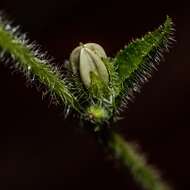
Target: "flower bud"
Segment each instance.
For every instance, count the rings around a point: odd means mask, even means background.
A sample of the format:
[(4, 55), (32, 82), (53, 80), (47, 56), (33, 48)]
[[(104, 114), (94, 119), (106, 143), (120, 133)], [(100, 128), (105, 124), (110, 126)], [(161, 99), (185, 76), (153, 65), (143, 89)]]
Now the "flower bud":
[(101, 80), (105, 83), (108, 83), (109, 79), (108, 72), (106, 67), (102, 59), (107, 58), (106, 54), (104, 50), (100, 45), (93, 43), (88, 43), (75, 48), (72, 52), (70, 58), (71, 67), (74, 74), (75, 74), (78, 72), (79, 72), (81, 79), (84, 84), (87, 88), (89, 88), (91, 83), (91, 76), (92, 72), (94, 74)]

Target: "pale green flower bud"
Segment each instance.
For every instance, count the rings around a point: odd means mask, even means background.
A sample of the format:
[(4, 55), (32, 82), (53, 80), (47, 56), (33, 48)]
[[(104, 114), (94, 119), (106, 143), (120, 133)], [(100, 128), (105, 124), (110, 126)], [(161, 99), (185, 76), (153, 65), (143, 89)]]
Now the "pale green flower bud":
[(109, 79), (109, 77), (107, 69), (102, 59), (103, 59), (107, 58), (106, 54), (104, 50), (100, 45), (93, 43), (88, 43), (75, 48), (72, 52), (70, 58), (71, 67), (74, 74), (75, 74), (78, 72), (79, 72), (81, 79), (84, 84), (87, 88), (90, 87), (91, 81), (91, 73), (93, 73), (97, 75), (97, 77), (106, 83), (108, 83)]

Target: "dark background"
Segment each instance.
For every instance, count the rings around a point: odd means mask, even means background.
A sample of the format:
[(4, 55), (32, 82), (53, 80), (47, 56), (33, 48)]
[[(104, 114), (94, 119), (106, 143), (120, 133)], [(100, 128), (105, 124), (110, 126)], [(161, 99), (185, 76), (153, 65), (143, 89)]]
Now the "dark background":
[[(123, 1), (119, 0), (115, 1), (87, 1), (71, 0), (67, 1), (33, 0), (22, 1), (18, 0), (0, 0), (0, 9), (5, 11), (15, 23), (21, 25), (22, 31), (27, 32), (30, 39), (38, 42), (53, 55), (59, 64), (63, 64), (64, 60), (69, 57), (69, 53), (81, 42), (96, 42), (102, 45), (106, 50), (108, 55), (112, 56), (133, 38), (138, 37), (155, 28), (163, 22), (167, 14), (172, 17), (176, 26), (176, 36), (177, 42), (174, 49), (166, 56), (166, 60), (159, 66), (159, 72), (154, 73), (152, 80), (145, 85), (140, 95), (137, 95), (135, 103), (130, 103), (127, 111), (122, 114), (126, 118), (118, 123), (118, 131), (128, 140), (137, 142), (148, 156), (149, 162), (156, 166), (162, 171), (163, 177), (177, 190), (189, 189), (190, 153), (189, 126), (190, 66), (189, 62), (190, 26), (190, 7), (182, 1)], [(0, 71), (0, 189), (54, 189), (124, 189), (137, 190), (142, 188), (136, 186), (129, 174), (121, 172), (113, 162), (105, 155), (97, 144), (93, 135), (80, 129), (77, 122), (71, 118), (64, 120), (63, 115), (59, 109), (49, 104), (47, 99), (41, 101), (41, 94), (34, 88), (27, 88), (23, 74), (10, 72), (8, 68), (1, 64)]]

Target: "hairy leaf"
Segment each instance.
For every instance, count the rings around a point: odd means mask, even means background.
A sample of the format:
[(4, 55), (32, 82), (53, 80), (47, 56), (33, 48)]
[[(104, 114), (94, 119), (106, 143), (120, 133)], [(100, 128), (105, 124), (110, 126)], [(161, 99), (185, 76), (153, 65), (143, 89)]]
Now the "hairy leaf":
[(156, 65), (160, 62), (160, 58), (162, 58), (163, 54), (161, 54), (165, 51), (168, 51), (168, 49), (170, 45), (173, 40), (172, 33), (173, 35), (173, 24), (171, 18), (167, 16), (166, 20), (163, 25), (162, 24), (159, 28), (152, 32), (150, 32), (143, 37), (132, 42), (123, 50), (122, 50), (116, 55), (115, 59), (115, 63), (114, 63), (117, 68), (119, 75), (121, 83), (127, 90), (132, 87), (134, 91), (137, 91), (141, 84), (147, 81), (147, 78), (149, 78), (153, 69), (156, 69)]
[(22, 36), (18, 34), (20, 33), (8, 23), (0, 17), (0, 53), (0, 58), (3, 59), (6, 55), (11, 56), (15, 63), (15, 67), (20, 70), (24, 72), (27, 77), (31, 80), (36, 79), (42, 84), (46, 86), (51, 95), (55, 96), (61, 105), (71, 107), (78, 111), (81, 110), (76, 99), (71, 93), (68, 88), (66, 81), (62, 77), (59, 71), (53, 65), (49, 64), (48, 60), (44, 58), (44, 54), (39, 53), (35, 46), (28, 43), (26, 39)]

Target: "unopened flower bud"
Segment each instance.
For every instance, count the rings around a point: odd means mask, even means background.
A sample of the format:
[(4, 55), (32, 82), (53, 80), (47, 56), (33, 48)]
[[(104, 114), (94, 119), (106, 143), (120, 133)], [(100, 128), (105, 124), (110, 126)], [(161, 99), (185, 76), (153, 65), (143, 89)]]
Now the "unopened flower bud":
[(79, 72), (81, 79), (84, 84), (87, 88), (89, 88), (91, 83), (91, 73), (95, 74), (97, 77), (105, 83), (108, 83), (109, 79), (108, 72), (106, 67), (103, 61), (104, 58), (107, 58), (106, 54), (104, 50), (100, 45), (93, 43), (88, 43), (75, 48), (72, 52), (70, 58), (71, 67), (74, 74), (75, 74), (78, 72)]

